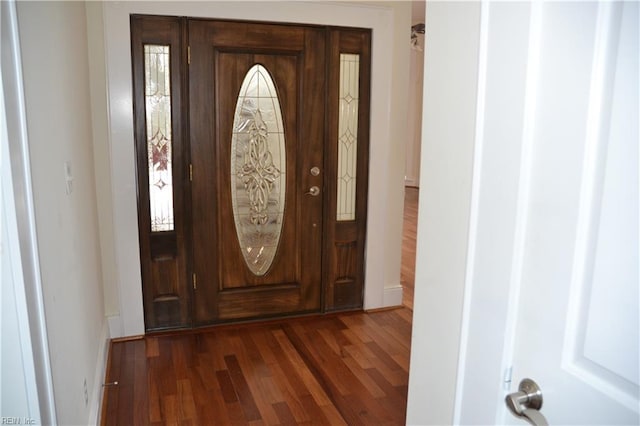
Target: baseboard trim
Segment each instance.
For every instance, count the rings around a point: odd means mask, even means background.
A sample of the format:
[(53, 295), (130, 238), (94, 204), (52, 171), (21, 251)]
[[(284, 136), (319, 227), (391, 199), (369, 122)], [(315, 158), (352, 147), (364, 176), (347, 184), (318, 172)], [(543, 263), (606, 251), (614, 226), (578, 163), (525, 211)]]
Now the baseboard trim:
[(363, 311), (369, 314), (392, 311), (404, 308), (407, 308), (403, 306), (388, 306), (390, 307), (385, 307), (373, 309), (370, 309)]
[(383, 300), (383, 307), (393, 307), (402, 305), (403, 295), (403, 289), (402, 285), (398, 284), (390, 287), (385, 287), (384, 291)]
[(419, 185), (419, 181), (415, 179), (405, 179), (405, 186), (414, 187), (416, 187), (416, 189)]
[(96, 367), (94, 377), (94, 384), (90, 403), (89, 420), (88, 424), (93, 425), (99, 424), (99, 417), (101, 410), (101, 403), (103, 396), (104, 387), (103, 386), (108, 358), (108, 352), (110, 336), (109, 325), (109, 321), (105, 318), (100, 337), (100, 344), (96, 361)]

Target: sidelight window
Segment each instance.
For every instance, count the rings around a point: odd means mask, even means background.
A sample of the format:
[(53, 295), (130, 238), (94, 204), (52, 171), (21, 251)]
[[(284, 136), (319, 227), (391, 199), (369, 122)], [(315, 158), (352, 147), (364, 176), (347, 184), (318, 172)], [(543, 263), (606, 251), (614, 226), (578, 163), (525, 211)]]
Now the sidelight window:
[(359, 54), (340, 54), (340, 63), (339, 104), (338, 131), (337, 198), (337, 221), (350, 221), (355, 220), (357, 152), (359, 91)]
[(170, 47), (166, 45), (144, 45), (145, 104), (146, 134), (147, 146), (151, 232), (168, 231), (174, 231), (174, 225), (172, 162), (172, 128), (171, 105), (170, 64)]

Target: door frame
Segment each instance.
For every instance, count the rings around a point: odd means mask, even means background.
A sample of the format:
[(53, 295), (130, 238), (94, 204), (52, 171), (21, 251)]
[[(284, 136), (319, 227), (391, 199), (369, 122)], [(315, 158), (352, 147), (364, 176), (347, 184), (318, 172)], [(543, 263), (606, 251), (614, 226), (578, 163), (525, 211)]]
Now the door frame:
[[(281, 9), (268, 2), (258, 2), (247, 8), (247, 2), (228, 3), (136, 2), (105, 2), (102, 6), (103, 18), (107, 99), (107, 115), (109, 140), (111, 194), (106, 204), (112, 206), (113, 241), (105, 243), (111, 246), (115, 257), (116, 283), (107, 283), (111, 306), (107, 306), (111, 335), (117, 337), (144, 334), (144, 328), (138, 235), (132, 115), (132, 97), (129, 14), (157, 14), (223, 19), (251, 20), (368, 28), (373, 29), (372, 55), (370, 164), (368, 205), (364, 309), (371, 309), (401, 304), (402, 296), (400, 281), (400, 255), (402, 223), (404, 145), (393, 142), (406, 136), (402, 117), (407, 115), (407, 101), (399, 94), (405, 93), (409, 62), (409, 43), (404, 41), (404, 18), (409, 18), (410, 4), (386, 6), (305, 2)], [(391, 51), (395, 61), (388, 60)]]
[(18, 345), (12, 349), (20, 353), (13, 366), (20, 364), (22, 368), (15, 372), (15, 377), (23, 379), (24, 393), (16, 399), (29, 409), (23, 413), (43, 424), (55, 424), (57, 418), (50, 356), (40, 266), (34, 202), (24, 89), (24, 84), (16, 2), (12, 0), (0, 3), (0, 38), (4, 50), (0, 67), (0, 118), (3, 122), (0, 128), (0, 146), (2, 159), (1, 184), (3, 195), (0, 204), (3, 225), (2, 238), (7, 237), (3, 242), (2, 263), (6, 261), (8, 267), (4, 274), (11, 276), (7, 283), (3, 281), (1, 293), (13, 294), (14, 300), (1, 301), (3, 306), (13, 306), (14, 314), (9, 313), (9, 323), (16, 327), (15, 333), (6, 339)]

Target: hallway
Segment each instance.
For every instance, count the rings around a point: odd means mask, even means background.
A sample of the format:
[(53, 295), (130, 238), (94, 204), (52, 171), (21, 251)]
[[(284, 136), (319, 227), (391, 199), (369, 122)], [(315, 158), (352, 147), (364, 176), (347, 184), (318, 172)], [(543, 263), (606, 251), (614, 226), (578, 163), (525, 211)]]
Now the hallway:
[(183, 424), (188, 425), (228, 424), (405, 424), (411, 334), (415, 256), (415, 238), (418, 192), (417, 188), (406, 188), (403, 242), (402, 282), (404, 288), (403, 307), (375, 312), (356, 312), (211, 328), (178, 333), (150, 335), (142, 339), (112, 343), (106, 383), (119, 382), (105, 387), (102, 418), (102, 425), (134, 424), (141, 425)]

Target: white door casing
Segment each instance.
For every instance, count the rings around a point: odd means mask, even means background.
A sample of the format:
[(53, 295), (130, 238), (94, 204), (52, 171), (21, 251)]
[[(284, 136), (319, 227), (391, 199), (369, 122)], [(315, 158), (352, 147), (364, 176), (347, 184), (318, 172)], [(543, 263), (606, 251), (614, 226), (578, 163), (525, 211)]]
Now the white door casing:
[[(542, 410), (551, 424), (638, 424), (638, 312), (638, 3), (495, 3), (459, 4), (428, 3), (425, 63), (425, 102), (421, 190), (413, 335), (407, 423), (412, 424), (525, 424), (505, 410), (504, 394), (515, 391), (521, 378), (531, 377), (540, 384), (545, 400)], [(473, 77), (478, 89), (457, 104), (477, 106), (473, 115), (466, 108), (436, 108), (447, 94), (437, 93), (442, 85), (468, 84)], [(454, 151), (462, 159), (472, 154), (474, 164), (462, 161), (445, 169), (437, 165)], [(450, 217), (466, 217), (469, 233), (460, 236)], [(470, 66), (475, 58), (477, 66), (470, 72), (442, 72), (443, 67)], [(439, 187), (452, 176), (465, 177), (455, 189)], [(475, 135), (460, 134), (461, 126), (475, 124)], [(441, 144), (454, 132), (463, 137), (455, 144)], [(467, 259), (464, 278), (456, 271), (461, 259)], [(445, 300), (446, 310), (437, 308)], [(443, 82), (433, 76), (446, 76)]]
[(0, 410), (3, 422), (28, 419), (43, 424), (56, 424), (56, 416), (48, 338), (45, 317), (34, 207), (26, 113), (18, 20), (15, 1), (5, 1), (0, 4), (0, 38), (2, 45), (2, 53), (0, 63), (0, 170), (2, 231), (0, 235), (0, 269), (2, 273), (2, 287), (0, 291), (0, 326), (2, 333), (0, 358), (3, 371), (0, 375)]

